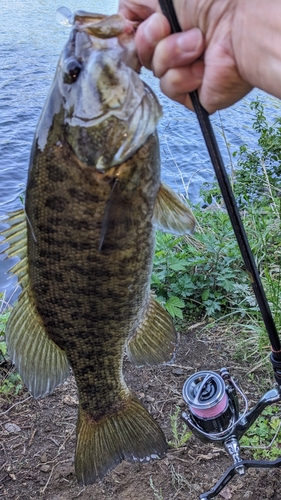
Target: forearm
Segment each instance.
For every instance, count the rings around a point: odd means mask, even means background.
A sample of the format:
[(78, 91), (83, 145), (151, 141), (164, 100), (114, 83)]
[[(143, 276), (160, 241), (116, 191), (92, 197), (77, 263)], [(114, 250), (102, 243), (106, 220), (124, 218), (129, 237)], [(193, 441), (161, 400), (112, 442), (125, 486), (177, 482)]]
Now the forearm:
[(280, 0), (238, 0), (237, 8), (235, 13), (232, 34), (232, 39), (234, 54), (239, 71), (243, 79), (247, 81), (252, 85), (264, 90), (269, 93), (281, 99), (281, 4)]

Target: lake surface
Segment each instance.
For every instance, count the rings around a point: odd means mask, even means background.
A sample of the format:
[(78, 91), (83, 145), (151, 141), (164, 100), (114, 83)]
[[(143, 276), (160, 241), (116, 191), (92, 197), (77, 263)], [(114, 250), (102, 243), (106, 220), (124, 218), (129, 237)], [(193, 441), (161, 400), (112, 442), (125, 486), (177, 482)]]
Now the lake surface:
[[(21, 206), (20, 196), (25, 187), (30, 150), (34, 132), (54, 74), (60, 53), (69, 35), (69, 28), (56, 24), (55, 17), (57, 8), (62, 6), (62, 2), (53, 0), (12, 0), (8, 3), (0, 0), (1, 12), (0, 50), (1, 58), (0, 101), (0, 150), (1, 154), (0, 173), (0, 217)], [(177, 191), (187, 195), (192, 202), (199, 202), (199, 192), (203, 182), (213, 179), (213, 172), (197, 120), (194, 114), (165, 97), (159, 90), (158, 82), (149, 71), (144, 70), (142, 76), (158, 96), (163, 108), (163, 116), (158, 127), (160, 140), (163, 180)], [(266, 106), (267, 114), (272, 120), (281, 113), (279, 101), (260, 92), (254, 91), (233, 107), (216, 114), (212, 118), (221, 152), (226, 165), (230, 166), (230, 154), (246, 142), (256, 145), (256, 138), (252, 130), (249, 103), (258, 96), (263, 100)], [(64, 5), (73, 11), (80, 9), (110, 14), (117, 11), (118, 0), (87, 0), (70, 0)], [(12, 262), (0, 261), (0, 292), (7, 289), (7, 298), (11, 295), (16, 279), (7, 279), (6, 272)]]

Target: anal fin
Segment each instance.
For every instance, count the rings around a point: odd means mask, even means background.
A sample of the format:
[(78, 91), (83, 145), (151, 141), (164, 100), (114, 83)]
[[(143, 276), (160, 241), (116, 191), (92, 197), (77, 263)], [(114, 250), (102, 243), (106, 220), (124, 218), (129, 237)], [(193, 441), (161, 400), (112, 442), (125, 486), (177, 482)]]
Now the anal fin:
[(75, 468), (78, 481), (80, 485), (89, 485), (104, 477), (106, 473), (112, 469), (124, 459), (130, 462), (147, 462), (154, 459), (163, 457), (167, 450), (167, 443), (163, 432), (136, 397), (129, 393), (115, 408), (110, 408), (110, 412), (98, 421), (94, 420), (80, 409), (77, 427), (77, 438), (75, 462)]
[(172, 361), (174, 356), (177, 343), (177, 334), (170, 315), (162, 307), (159, 303), (154, 300), (151, 296), (147, 311), (141, 324), (135, 334), (127, 341), (127, 353), (130, 360), (137, 366), (149, 365), (149, 366), (167, 363)]
[(21, 294), (15, 307), (11, 313), (7, 324), (5, 333), (8, 352), (12, 361), (28, 389), (35, 398), (41, 397), (52, 392), (55, 388), (66, 379), (69, 373), (69, 364), (65, 352), (58, 347), (48, 336), (40, 319), (29, 293), (28, 285)]

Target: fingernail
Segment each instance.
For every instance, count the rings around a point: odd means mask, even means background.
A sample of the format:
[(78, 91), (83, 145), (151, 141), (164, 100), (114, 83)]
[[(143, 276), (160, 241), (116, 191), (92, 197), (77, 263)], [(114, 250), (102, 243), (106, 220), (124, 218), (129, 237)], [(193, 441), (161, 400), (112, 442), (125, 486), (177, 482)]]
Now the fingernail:
[(185, 53), (197, 52), (200, 48), (202, 46), (203, 38), (202, 32), (197, 28), (194, 28), (182, 33), (181, 33), (179, 37), (178, 36), (177, 44), (180, 50)]

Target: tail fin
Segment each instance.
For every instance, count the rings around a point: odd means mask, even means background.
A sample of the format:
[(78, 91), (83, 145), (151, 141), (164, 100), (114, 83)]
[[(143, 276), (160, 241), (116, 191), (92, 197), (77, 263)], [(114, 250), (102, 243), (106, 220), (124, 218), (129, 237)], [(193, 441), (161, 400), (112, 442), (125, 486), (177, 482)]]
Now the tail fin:
[(84, 485), (93, 484), (96, 480), (101, 479), (112, 469), (125, 459), (131, 462), (147, 462), (151, 459), (160, 458), (165, 455), (167, 448), (166, 440), (163, 432), (155, 421), (149, 414), (136, 397), (130, 394), (128, 399), (124, 400), (114, 412), (110, 411), (110, 414), (97, 421), (92, 420), (90, 416), (86, 414), (80, 408), (77, 429), (77, 438), (75, 464), (76, 473), (79, 484)]

